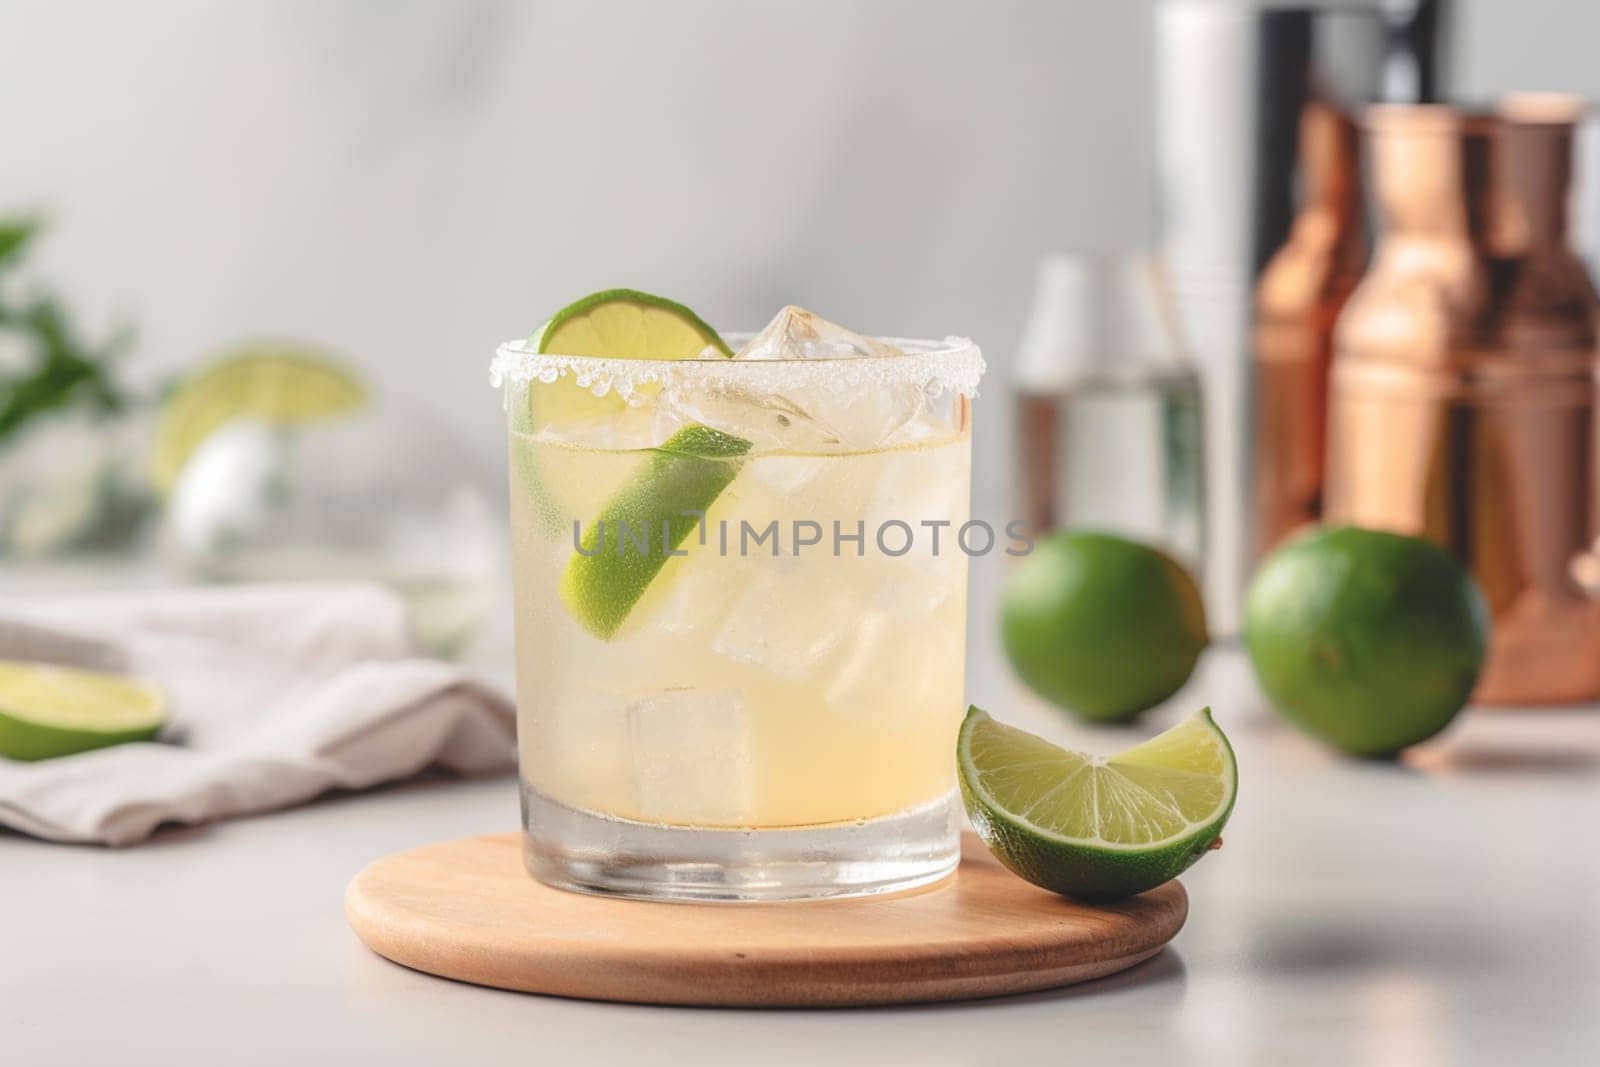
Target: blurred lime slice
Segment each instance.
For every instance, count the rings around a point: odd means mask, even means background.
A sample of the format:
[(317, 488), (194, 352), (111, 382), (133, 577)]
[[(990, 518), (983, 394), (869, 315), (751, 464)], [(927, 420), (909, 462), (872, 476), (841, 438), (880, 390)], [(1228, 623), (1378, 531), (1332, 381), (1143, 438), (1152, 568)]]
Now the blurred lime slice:
[(152, 686), (136, 678), (30, 662), (0, 661), (0, 757), (28, 761), (46, 759), (121, 743), (153, 738), (166, 720), (164, 696)]
[[(729, 358), (733, 351), (705, 321), (681, 303), (640, 291), (620, 288), (596, 292), (561, 309), (530, 338), (540, 353), (605, 358), (664, 360), (678, 361), (700, 357), (708, 349)], [(567, 376), (552, 383), (537, 385), (529, 389), (529, 412), (532, 428), (614, 414), (626, 405), (614, 392), (597, 397)]]
[(751, 442), (704, 426), (683, 427), (650, 455), (642, 467), (603, 507), (598, 520), (587, 527), (560, 580), (560, 596), (572, 617), (591, 633), (605, 640), (614, 636), (674, 550), (699, 528), (702, 515), (739, 472), (742, 457), (749, 451)]
[(1237, 773), (1231, 746), (1206, 709), (1150, 740), (1114, 756), (1101, 757), (1063, 749), (1025, 731), (999, 723), (974, 706), (962, 724), (957, 747), (958, 772), (965, 805), (976, 830), (999, 860), (1024, 879), (1056, 892), (1088, 900), (1115, 899), (1148, 890), (1180, 874), (1217, 843), (1236, 799)]
[(367, 402), (367, 392), (357, 377), (327, 353), (309, 346), (279, 342), (255, 342), (235, 347), (181, 382), (159, 411), (150, 463), (150, 480), (161, 493), (171, 492), (189, 456), (218, 428), (243, 416), (275, 424), (295, 424), (323, 419), (359, 408)]

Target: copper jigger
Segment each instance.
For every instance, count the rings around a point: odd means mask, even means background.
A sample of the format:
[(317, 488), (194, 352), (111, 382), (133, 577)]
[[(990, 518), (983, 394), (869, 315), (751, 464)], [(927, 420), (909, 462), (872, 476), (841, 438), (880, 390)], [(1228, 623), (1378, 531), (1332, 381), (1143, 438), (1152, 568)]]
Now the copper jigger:
[(1372, 262), (1337, 323), (1329, 406), (1325, 519), (1425, 536), (1453, 550), (1469, 565), (1486, 595), (1495, 623), (1490, 655), (1474, 699), (1492, 704), (1579, 701), (1600, 695), (1600, 605), (1580, 584), (1600, 522), (1600, 464), (1597, 460), (1597, 298), (1589, 278), (1567, 243), (1573, 133), (1582, 109), (1571, 99), (1520, 97), (1491, 113), (1440, 106), (1378, 106), (1367, 112), (1366, 132), (1383, 232)]

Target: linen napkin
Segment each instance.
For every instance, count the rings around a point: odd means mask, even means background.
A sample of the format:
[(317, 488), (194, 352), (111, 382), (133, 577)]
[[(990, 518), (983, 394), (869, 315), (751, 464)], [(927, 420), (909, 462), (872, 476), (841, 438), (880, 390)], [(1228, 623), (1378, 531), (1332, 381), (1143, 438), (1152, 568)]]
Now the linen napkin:
[(295, 805), (333, 788), (361, 789), (437, 766), (468, 775), (504, 771), (514, 764), (514, 712), (510, 701), (457, 666), (425, 657), (417, 648), (402, 600), (382, 586), (355, 584), (272, 584), (0, 600), (0, 658), (133, 673), (165, 690), (172, 720), (158, 742), (128, 744), (29, 764), (0, 758), (0, 824), (48, 840), (126, 845), (144, 839), (163, 823), (193, 824)]

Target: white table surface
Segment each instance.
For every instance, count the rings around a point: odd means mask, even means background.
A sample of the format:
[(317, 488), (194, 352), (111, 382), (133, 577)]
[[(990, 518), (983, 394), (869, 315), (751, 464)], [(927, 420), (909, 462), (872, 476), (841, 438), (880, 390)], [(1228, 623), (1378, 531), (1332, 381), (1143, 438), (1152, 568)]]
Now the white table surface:
[[(591, 1003), (481, 989), (412, 973), (371, 954), (346, 927), (340, 903), (347, 880), (371, 859), (422, 843), (514, 827), (517, 807), (513, 780), (427, 780), (227, 824), (167, 832), (148, 845), (122, 850), (48, 845), (0, 831), (0, 1064), (30, 1067), (58, 1064), (504, 1063), (979, 1064), (991, 1063), (1242, 1064), (1596, 1064), (1600, 1054), (1600, 708), (1515, 713), (1471, 710), (1444, 736), (1395, 765), (1341, 760), (1277, 723), (1263, 707), (1237, 650), (1214, 648), (1185, 692), (1138, 728), (1098, 731), (1066, 725), (1014, 688), (987, 633), (989, 574), (975, 575), (972, 698), (1020, 725), (1110, 751), (1209, 702), (1238, 748), (1242, 791), (1222, 848), (1188, 874), (1191, 918), (1170, 949), (1124, 975), (1054, 993), (948, 1005), (843, 1011), (705, 1010)], [(485, 666), (499, 674), (506, 659), (491, 649)]]

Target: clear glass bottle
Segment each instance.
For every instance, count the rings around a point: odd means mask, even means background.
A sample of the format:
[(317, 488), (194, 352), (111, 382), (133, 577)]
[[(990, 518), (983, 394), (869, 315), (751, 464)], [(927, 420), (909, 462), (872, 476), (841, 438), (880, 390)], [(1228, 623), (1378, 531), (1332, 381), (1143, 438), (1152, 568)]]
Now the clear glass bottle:
[(1142, 258), (1055, 255), (1041, 263), (1035, 300), (1021, 343), (1016, 368), (1018, 493), (1021, 516), (1038, 532), (1069, 526), (1114, 532), (1165, 549), (1198, 573), (1205, 556), (1204, 455), (1200, 382), (1184, 355), (1164, 278), (1153, 263)]

